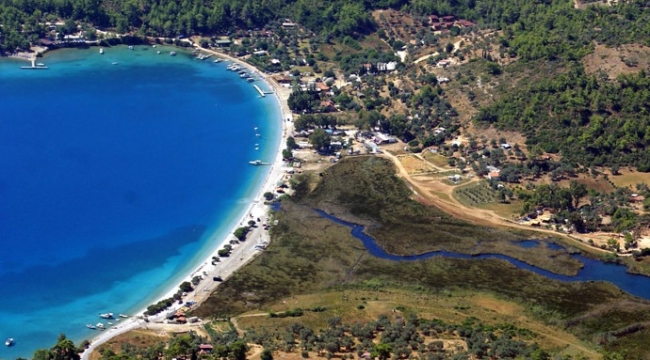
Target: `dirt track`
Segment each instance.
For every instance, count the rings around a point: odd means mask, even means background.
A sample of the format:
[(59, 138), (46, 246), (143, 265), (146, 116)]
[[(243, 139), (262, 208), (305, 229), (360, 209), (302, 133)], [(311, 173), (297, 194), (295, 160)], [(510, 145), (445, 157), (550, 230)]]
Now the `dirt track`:
[[(560, 237), (583, 248), (587, 246), (577, 239), (555, 231), (546, 229), (533, 228), (515, 223), (498, 215), (490, 210), (479, 209), (468, 207), (464, 205), (452, 196), (453, 188), (448, 186), (443, 186), (427, 185), (427, 188), (419, 184), (418, 181), (411, 177), (397, 157), (387, 152), (378, 155), (391, 160), (398, 170), (398, 176), (402, 177), (412, 189), (416, 196), (416, 200), (428, 205), (435, 205), (443, 211), (459, 219), (465, 220), (475, 224), (493, 226), (504, 226), (524, 230), (538, 232)], [(590, 251), (604, 253), (610, 253), (609, 251), (593, 247), (589, 247)], [(444, 199), (431, 193), (433, 191), (447, 195), (449, 200)]]

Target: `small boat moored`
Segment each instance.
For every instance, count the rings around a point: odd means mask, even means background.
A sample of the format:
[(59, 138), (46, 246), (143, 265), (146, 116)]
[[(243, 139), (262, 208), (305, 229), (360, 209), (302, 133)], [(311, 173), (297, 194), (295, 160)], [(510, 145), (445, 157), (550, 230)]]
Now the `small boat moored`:
[(12, 338), (7, 338), (5, 342), (5, 345), (9, 347), (13, 345), (14, 343), (14, 339)]
[(175, 51), (171, 51), (170, 54), (170, 56), (176, 56), (176, 52)]
[(101, 318), (108, 319), (112, 319), (114, 318), (114, 314), (111, 312), (107, 313), (102, 313), (104, 314), (100, 313), (99, 315)]
[(101, 330), (104, 330), (105, 328), (104, 324), (102, 323), (97, 323), (96, 327)]
[(127, 318), (130, 316), (123, 314), (119, 314), (119, 317), (122, 318)]
[(104, 49), (102, 48), (100, 48), (99, 51), (100, 54), (104, 54)]
[(86, 324), (86, 326), (88, 329), (95, 330), (96, 328), (96, 326), (91, 324)]

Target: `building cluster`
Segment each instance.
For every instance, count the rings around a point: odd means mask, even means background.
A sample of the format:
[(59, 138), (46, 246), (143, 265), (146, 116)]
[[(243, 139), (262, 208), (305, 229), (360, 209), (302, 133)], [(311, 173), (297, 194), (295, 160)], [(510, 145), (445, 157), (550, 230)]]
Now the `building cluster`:
[(476, 24), (468, 20), (462, 19), (457, 19), (452, 15), (441, 16), (435, 15), (429, 15), (429, 23), (433, 31), (439, 31), (444, 32), (450, 29), (455, 26), (459, 28), (467, 28), (476, 26)]

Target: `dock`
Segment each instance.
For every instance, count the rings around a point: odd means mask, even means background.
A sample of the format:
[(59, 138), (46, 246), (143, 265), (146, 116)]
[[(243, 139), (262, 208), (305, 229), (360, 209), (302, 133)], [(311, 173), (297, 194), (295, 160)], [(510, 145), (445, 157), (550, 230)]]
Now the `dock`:
[(42, 64), (35, 64), (35, 58), (32, 58), (31, 61), (31, 66), (22, 66), (19, 68), (24, 69), (28, 69), (37, 70), (44, 69), (48, 69), (48, 67)]
[(265, 95), (270, 94), (274, 94), (274, 92), (273, 91), (269, 91), (265, 92), (260, 88), (256, 85), (254, 84), (255, 89), (260, 93), (261, 97), (265, 97)]

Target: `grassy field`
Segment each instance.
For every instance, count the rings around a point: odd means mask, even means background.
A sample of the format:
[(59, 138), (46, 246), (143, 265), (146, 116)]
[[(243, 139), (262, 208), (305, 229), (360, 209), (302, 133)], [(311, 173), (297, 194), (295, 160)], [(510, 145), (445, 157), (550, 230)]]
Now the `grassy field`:
[[(642, 344), (650, 339), (643, 330), (620, 336), (610, 335), (630, 325), (650, 321), (650, 304), (628, 296), (612, 285), (601, 283), (565, 283), (551, 280), (527, 271), (523, 271), (504, 261), (437, 258), (414, 262), (395, 262), (372, 257), (357, 239), (351, 236), (349, 229), (318, 216), (312, 209), (319, 208), (351, 221), (368, 225), (367, 230), (385, 250), (398, 254), (410, 254), (442, 248), (454, 251), (504, 253), (542, 267), (564, 272), (573, 272), (578, 265), (562, 251), (545, 248), (525, 249), (510, 242), (526, 235), (506, 232), (498, 229), (474, 226), (449, 218), (435, 208), (429, 208), (410, 200), (410, 192), (395, 175), (389, 163), (380, 159), (367, 157), (346, 160), (329, 169), (313, 192), (300, 199), (283, 201), (282, 211), (275, 213), (280, 224), (272, 229), (273, 242), (267, 251), (224, 283), (195, 313), (200, 316), (231, 316), (245, 313), (277, 311), (328, 303), (326, 313), (306, 313), (303, 320), (316, 326), (329, 316), (337, 314), (351, 320), (364, 319), (367, 314), (356, 307), (362, 304), (372, 315), (402, 305), (408, 311), (420, 311), (431, 316), (449, 317), (480, 316), (489, 320), (491, 308), (494, 322), (503, 318), (498, 309), (518, 318), (524, 327), (565, 328), (583, 341), (609, 349), (621, 350), (621, 343), (634, 348), (635, 354), (650, 355)], [(267, 320), (263, 318), (240, 320), (240, 326), (262, 326)], [(406, 302), (405, 297), (422, 300), (421, 307)], [(498, 299), (503, 302), (489, 301), (485, 298)], [(389, 297), (390, 293), (407, 294)], [(453, 306), (464, 309), (452, 311)], [(548, 345), (554, 347), (549, 337)]]
[(510, 219), (521, 214), (523, 207), (522, 201), (511, 201), (507, 203), (494, 202), (481, 204), (474, 207), (493, 211), (501, 217)]

